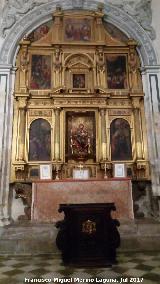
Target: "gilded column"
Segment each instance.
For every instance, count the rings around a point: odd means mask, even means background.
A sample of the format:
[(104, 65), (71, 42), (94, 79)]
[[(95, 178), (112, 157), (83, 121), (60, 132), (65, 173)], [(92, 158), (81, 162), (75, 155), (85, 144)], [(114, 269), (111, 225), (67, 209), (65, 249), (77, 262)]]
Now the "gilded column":
[(106, 159), (109, 160), (110, 152), (110, 130), (109, 117), (109, 113), (107, 109), (106, 110), (106, 145), (107, 143), (106, 149), (107, 147)]
[(107, 152), (107, 145), (106, 141), (107, 143), (106, 139), (107, 141), (106, 136), (106, 109), (102, 109), (100, 110), (101, 122), (101, 157), (102, 161), (105, 161), (107, 157), (106, 158)]
[(141, 126), (141, 120), (140, 107), (140, 103), (139, 98), (134, 98), (136, 99), (133, 99), (134, 117), (135, 131), (135, 136), (136, 150), (137, 158), (138, 160), (142, 160), (143, 158), (142, 143)]
[(18, 106), (19, 112), (18, 110), (19, 114), (19, 128), (18, 149), (19, 149), (18, 151), (18, 155), (17, 160), (20, 161), (24, 161), (25, 159), (24, 155), (25, 139), (25, 134), (26, 118), (26, 107), (27, 99), (25, 98), (19, 98)]
[(19, 65), (20, 73), (20, 82), (19, 80), (20, 86), (20, 92), (26, 93), (27, 92), (28, 84), (28, 67), (29, 63), (28, 46), (30, 45), (30, 41), (29, 40), (24, 38), (20, 44), (22, 45), (20, 56), (20, 67)]
[(55, 160), (58, 161), (60, 160), (60, 114), (61, 108), (57, 107), (55, 110)]

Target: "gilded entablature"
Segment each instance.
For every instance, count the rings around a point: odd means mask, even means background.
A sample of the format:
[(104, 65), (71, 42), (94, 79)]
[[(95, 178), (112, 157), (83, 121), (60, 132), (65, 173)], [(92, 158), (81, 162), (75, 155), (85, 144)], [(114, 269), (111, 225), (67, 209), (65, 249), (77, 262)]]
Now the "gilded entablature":
[(132, 111), (129, 109), (125, 110), (127, 109), (117, 109), (119, 110), (115, 109), (111, 109), (108, 111), (109, 115), (114, 116), (128, 116), (132, 114)]
[(37, 110), (38, 109), (35, 110), (31, 109), (33, 110), (29, 110), (29, 116), (34, 117), (38, 116), (37, 117), (43, 116), (41, 117), (51, 117), (52, 115), (52, 111), (50, 110), (39, 109)]
[[(144, 118), (143, 105), (143, 95), (140, 68), (140, 61), (136, 50), (137, 44), (134, 40), (129, 39), (111, 25), (107, 28), (103, 21), (103, 13), (101, 8), (96, 11), (63, 11), (59, 6), (53, 15), (53, 19), (39, 27), (20, 42), (20, 49), (17, 58), (17, 66), (15, 92), (15, 103), (12, 160), (13, 167), (11, 180), (31, 180), (40, 178), (39, 172), (40, 166), (47, 163), (51, 166), (54, 179), (72, 177), (73, 171), (76, 167), (87, 167), (91, 177), (102, 178), (104, 167), (108, 172), (104, 174), (113, 177), (113, 165), (116, 161), (125, 163), (126, 167), (130, 167), (130, 172), (134, 178), (139, 175), (138, 161), (143, 160), (147, 170), (143, 174), (143, 178), (148, 178), (147, 149), (145, 135), (145, 123), (141, 123)], [(116, 144), (122, 138), (122, 145)], [(137, 132), (137, 124), (141, 128)], [(119, 149), (117, 153), (113, 149)]]

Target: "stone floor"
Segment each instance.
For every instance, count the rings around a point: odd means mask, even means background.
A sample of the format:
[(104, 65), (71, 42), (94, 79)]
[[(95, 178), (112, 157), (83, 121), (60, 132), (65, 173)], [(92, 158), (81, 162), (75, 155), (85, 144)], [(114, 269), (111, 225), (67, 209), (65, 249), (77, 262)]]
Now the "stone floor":
[(85, 268), (65, 267), (59, 258), (52, 255), (26, 256), (0, 256), (0, 284), (12, 284), (35, 283), (63, 283), (64, 279), (65, 282), (80, 283), (135, 283), (151, 284), (160, 283), (160, 252), (132, 253), (124, 253), (120, 252), (122, 253), (118, 253), (118, 263), (120, 264), (115, 265), (110, 268)]

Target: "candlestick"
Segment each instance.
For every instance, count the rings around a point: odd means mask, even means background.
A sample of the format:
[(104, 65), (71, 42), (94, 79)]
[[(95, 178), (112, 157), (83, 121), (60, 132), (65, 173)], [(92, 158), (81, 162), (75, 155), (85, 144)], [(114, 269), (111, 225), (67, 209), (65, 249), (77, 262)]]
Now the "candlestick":
[(104, 166), (105, 174), (104, 175), (104, 179), (107, 179), (108, 178), (107, 173), (107, 166), (105, 162)]

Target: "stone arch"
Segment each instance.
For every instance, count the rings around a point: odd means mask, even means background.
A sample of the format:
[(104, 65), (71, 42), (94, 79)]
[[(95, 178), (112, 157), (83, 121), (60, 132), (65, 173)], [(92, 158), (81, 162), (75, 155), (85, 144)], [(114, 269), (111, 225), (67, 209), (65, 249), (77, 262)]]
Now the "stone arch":
[[(14, 61), (16, 52), (20, 39), (26, 34), (30, 32), (37, 27), (42, 24), (48, 21), (52, 18), (50, 11), (54, 11), (56, 9), (56, 5), (58, 5), (58, 1), (53, 1), (46, 4), (42, 5), (26, 14), (23, 18), (16, 22), (7, 35), (2, 46), (1, 54), (0, 59), (0, 64), (10, 64), (14, 65)], [(142, 66), (149, 65), (157, 65), (157, 58), (151, 39), (147, 33), (134, 19), (121, 9), (112, 5), (108, 3), (104, 5), (105, 20), (111, 23), (116, 26), (126, 34), (130, 37), (134, 38), (139, 44), (138, 50), (141, 60)], [(99, 2), (95, 1), (89, 2), (91, 1), (85, 1), (85, 3), (76, 8), (82, 8), (88, 10), (96, 10)], [(75, 8), (74, 1), (68, 0), (62, 0), (61, 5), (62, 9), (66, 10)]]

